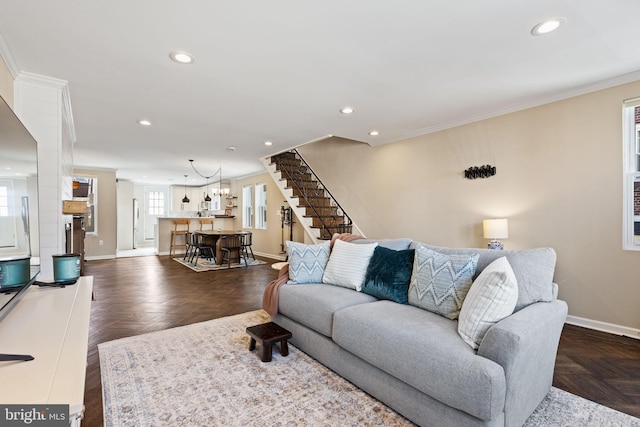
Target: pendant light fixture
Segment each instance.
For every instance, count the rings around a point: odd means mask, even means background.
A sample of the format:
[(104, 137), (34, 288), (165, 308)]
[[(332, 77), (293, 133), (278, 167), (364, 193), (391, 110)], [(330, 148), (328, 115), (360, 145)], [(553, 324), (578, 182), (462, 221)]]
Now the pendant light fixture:
[(222, 178), (221, 171), (221, 167), (220, 165), (219, 169), (212, 174), (208, 176), (203, 174), (196, 169), (194, 165), (194, 160), (192, 159), (187, 160), (190, 162), (192, 168), (196, 174), (207, 180), (207, 192), (206, 190), (204, 201), (207, 202), (211, 202), (212, 200), (208, 193), (208, 186), (209, 182), (208, 181), (217, 174), (221, 175), (220, 176), (219, 185), (219, 188), (221, 183)]
[(207, 177), (207, 184), (206, 189), (207, 187), (206, 195), (204, 199), (205, 202), (211, 202), (212, 199), (211, 198), (208, 193), (209, 188), (208, 185), (209, 185), (208, 180), (209, 180)]
[(182, 200), (182, 203), (189, 203), (190, 201), (186, 194), (187, 180), (188, 175), (184, 175), (185, 181), (184, 189), (185, 191), (185, 195)]

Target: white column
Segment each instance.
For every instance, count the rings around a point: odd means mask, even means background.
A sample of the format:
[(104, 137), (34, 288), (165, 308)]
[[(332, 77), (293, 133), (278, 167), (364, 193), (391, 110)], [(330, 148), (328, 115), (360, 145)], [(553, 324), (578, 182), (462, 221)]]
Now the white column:
[(45, 280), (53, 280), (53, 268), (52, 255), (65, 253), (65, 224), (72, 221), (71, 216), (62, 214), (62, 200), (72, 199), (73, 147), (75, 135), (67, 82), (62, 80), (23, 72), (16, 77), (14, 85), (14, 111), (37, 141), (38, 151), (38, 175), (40, 251), (41, 272), (39, 278)]

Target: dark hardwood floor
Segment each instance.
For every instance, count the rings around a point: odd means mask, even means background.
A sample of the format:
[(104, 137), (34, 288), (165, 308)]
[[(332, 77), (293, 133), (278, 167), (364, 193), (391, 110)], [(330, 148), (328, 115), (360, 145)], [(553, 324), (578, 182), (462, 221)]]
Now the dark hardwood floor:
[[(165, 256), (149, 256), (110, 260), (88, 261), (85, 265), (85, 275), (93, 275), (96, 300), (92, 302), (85, 398), (85, 416), (83, 426), (98, 427), (103, 425), (100, 367), (97, 345), (102, 342), (241, 313), (261, 308), (262, 294), (266, 284), (277, 277), (277, 271), (270, 269), (271, 259), (264, 265), (205, 273), (196, 273)], [(640, 418), (640, 341), (567, 325), (562, 335), (554, 380), (554, 386)]]
[(554, 386), (636, 417), (640, 418), (640, 340), (611, 334), (566, 324), (561, 336), (554, 377)]

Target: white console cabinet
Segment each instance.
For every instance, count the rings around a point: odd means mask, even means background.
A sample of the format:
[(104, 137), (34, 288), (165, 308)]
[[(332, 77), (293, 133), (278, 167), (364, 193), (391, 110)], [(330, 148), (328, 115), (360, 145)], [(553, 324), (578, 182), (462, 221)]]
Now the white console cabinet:
[(84, 392), (87, 361), (89, 323), (93, 281), (93, 276), (80, 277), (76, 284), (62, 288), (41, 288), (33, 285), (22, 299), (0, 323), (0, 353), (33, 355), (34, 360), (23, 362), (0, 362), (0, 404), (70, 404), (70, 426), (79, 427), (84, 411)]

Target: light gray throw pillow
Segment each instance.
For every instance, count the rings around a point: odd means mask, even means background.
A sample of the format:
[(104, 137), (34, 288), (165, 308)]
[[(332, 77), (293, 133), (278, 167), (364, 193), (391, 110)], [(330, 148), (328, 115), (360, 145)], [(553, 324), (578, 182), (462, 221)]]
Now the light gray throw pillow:
[(296, 242), (288, 241), (286, 242), (289, 264), (289, 283), (305, 284), (308, 283), (322, 283), (323, 274), (330, 255), (330, 240), (320, 244), (310, 245)]
[(451, 319), (458, 318), (462, 304), (472, 283), (478, 259), (478, 254), (469, 255), (443, 254), (429, 249), (417, 243), (414, 259), (414, 263), (408, 298), (410, 304), (424, 309)]

